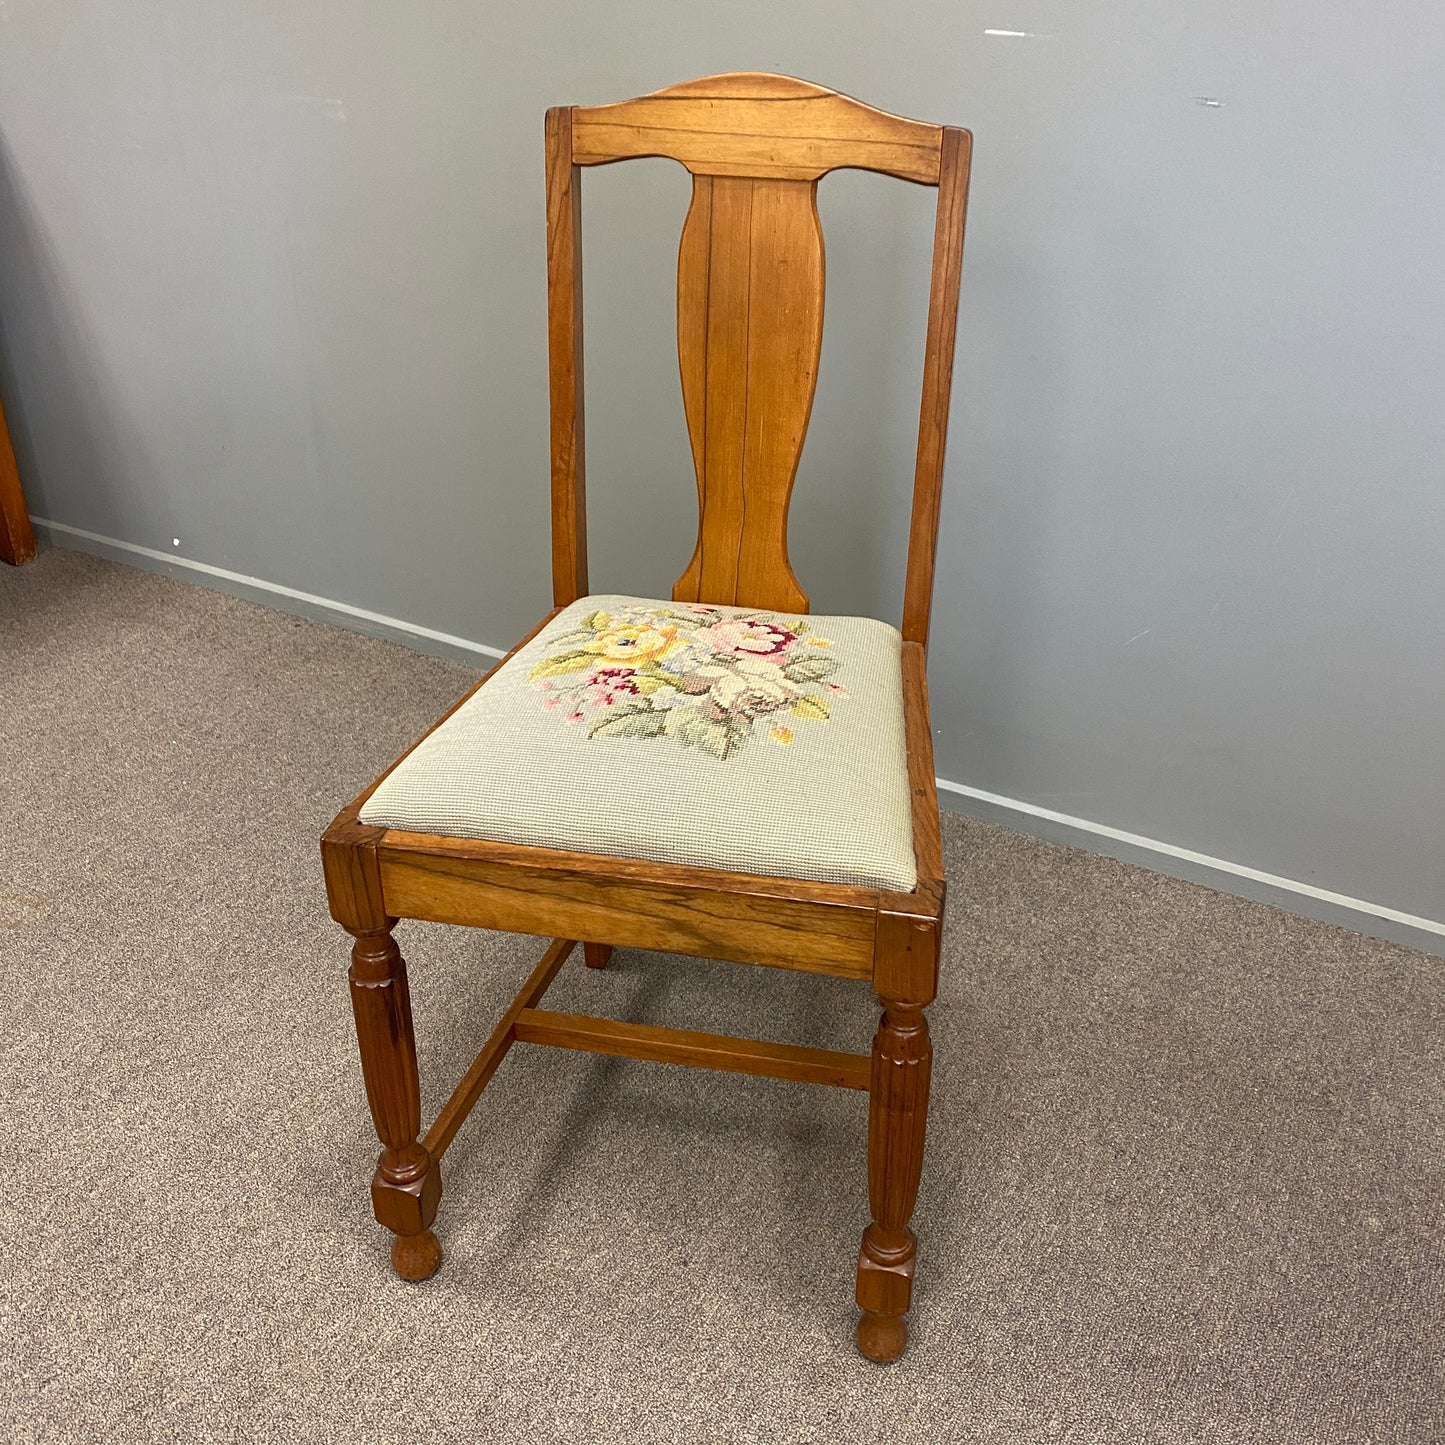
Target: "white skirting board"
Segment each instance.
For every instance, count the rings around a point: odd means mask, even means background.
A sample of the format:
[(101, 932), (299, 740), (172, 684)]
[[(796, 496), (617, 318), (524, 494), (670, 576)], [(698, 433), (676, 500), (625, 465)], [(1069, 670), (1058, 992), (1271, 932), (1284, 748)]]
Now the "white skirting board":
[(1027, 834), (1117, 859), (1302, 915), (1445, 957), (1445, 923), (1407, 913), (1119, 829), (971, 787), (939, 777), (940, 806)]
[(286, 586), (166, 552), (126, 542), (32, 515), (31, 520), (37, 535), (56, 546), (89, 553), (186, 580), (297, 615), (331, 622), (364, 634), (392, 639), (427, 653), (470, 664), (479, 656), (498, 660), (506, 655), (503, 650)]
[[(939, 777), (940, 803), (946, 808), (1026, 834), (1080, 848), (1445, 957), (1445, 922), (1424, 918), (1088, 820)], [(99, 555), (191, 581), (290, 612), (403, 643), (418, 650), (471, 665), (505, 655), (501, 649), (250, 576), (32, 516), (35, 532), (53, 544)]]

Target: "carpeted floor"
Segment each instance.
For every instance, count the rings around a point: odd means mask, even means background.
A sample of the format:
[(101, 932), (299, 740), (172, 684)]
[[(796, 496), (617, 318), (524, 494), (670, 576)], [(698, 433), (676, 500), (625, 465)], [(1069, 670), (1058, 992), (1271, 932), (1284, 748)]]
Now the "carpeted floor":
[[(0, 1170), (0, 1435), (20, 1441), (1001, 1442), (1432, 1442), (1445, 1438), (1442, 1223), (1445, 962), (1127, 866), (957, 818), (945, 818), (951, 897), (928, 1160), (915, 1223), (923, 1241), (912, 1349), (899, 1365), (879, 1369), (852, 1350), (852, 1272), (865, 1210), (862, 1095), (518, 1046), (447, 1157), (442, 1272), (420, 1287), (393, 1278), (366, 1193), (376, 1148), (360, 1085), (344, 979), (346, 940), (327, 918), (315, 839), (331, 814), (464, 689), (466, 672), (422, 655), (78, 554), (50, 550), (22, 572), (0, 567), (0, 963), (7, 1006), (0, 1052), (5, 1131)], [(760, 969), (621, 952), (603, 975), (569, 963), (548, 1004), (839, 1047), (866, 1047), (875, 1010), (863, 987)], [(405, 924), (429, 1116), (542, 948), (533, 940)]]

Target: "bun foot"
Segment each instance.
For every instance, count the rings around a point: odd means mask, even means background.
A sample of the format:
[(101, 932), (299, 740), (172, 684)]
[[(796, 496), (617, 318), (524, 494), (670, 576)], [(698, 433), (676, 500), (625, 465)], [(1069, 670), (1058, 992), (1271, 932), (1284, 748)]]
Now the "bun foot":
[(878, 1363), (890, 1363), (901, 1356), (907, 1344), (908, 1332), (904, 1317), (900, 1315), (883, 1315), (865, 1310), (856, 1326), (856, 1342), (861, 1354)]
[(429, 1229), (413, 1235), (399, 1235), (394, 1238), (391, 1253), (392, 1266), (397, 1275), (410, 1281), (421, 1281), (434, 1274), (442, 1262), (442, 1249), (434, 1233)]

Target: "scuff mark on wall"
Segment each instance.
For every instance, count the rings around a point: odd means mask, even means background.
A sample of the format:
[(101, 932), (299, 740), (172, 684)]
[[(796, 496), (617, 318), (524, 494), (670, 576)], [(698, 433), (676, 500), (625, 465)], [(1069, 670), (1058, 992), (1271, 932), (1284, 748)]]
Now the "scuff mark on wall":
[(342, 122), (347, 120), (346, 104), (344, 99), (301, 94), (286, 94), (283, 99), (299, 102), (318, 109), (326, 118)]

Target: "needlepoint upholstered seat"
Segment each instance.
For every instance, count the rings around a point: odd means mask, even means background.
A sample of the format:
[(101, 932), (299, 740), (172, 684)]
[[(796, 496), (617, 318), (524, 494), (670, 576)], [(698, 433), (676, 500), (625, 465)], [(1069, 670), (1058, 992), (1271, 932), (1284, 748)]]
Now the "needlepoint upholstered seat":
[[(859, 1348), (876, 1361), (895, 1359), (905, 1347), (917, 1242), (909, 1226), (920, 1177), (932, 1058), (925, 1009), (936, 993), (944, 894), (925, 668), (971, 142), (966, 131), (903, 119), (802, 80), (747, 73), (709, 77), (614, 106), (553, 108), (546, 125), (553, 609), (524, 641), (407, 755), (340, 813), (320, 840), (331, 914), (353, 936), (349, 980), (366, 1093), (382, 1148), (370, 1189), (377, 1219), (393, 1233), (392, 1266), (405, 1278), (422, 1280), (439, 1268), (440, 1163), (487, 1083), (514, 1044), (548, 1045), (847, 1088), (868, 1094), (866, 1168), (869, 1211), (856, 1270)], [(824, 270), (816, 188), (829, 171), (852, 166), (938, 189), (932, 276), (901, 629), (860, 617), (814, 617), (787, 555), (787, 512), (812, 403), (821, 344)], [(678, 352), (701, 513), (696, 548), (668, 599), (591, 594), (587, 578), (581, 328), (581, 168), (646, 156), (672, 157), (693, 173), (693, 197), (678, 251)], [(603, 968), (616, 945), (827, 974), (870, 986), (884, 1007), (868, 1053), (826, 1050), (545, 1010), (541, 998), (579, 942), (588, 966)], [(405, 917), (528, 933), (553, 940), (436, 1118), (424, 1132), (407, 970), (392, 930)]]
[(583, 598), (562, 611), (391, 772), (361, 808), (360, 822), (412, 831), (904, 891), (916, 884), (904, 735), (900, 634), (880, 621), (847, 617), (818, 617), (613, 596)]

